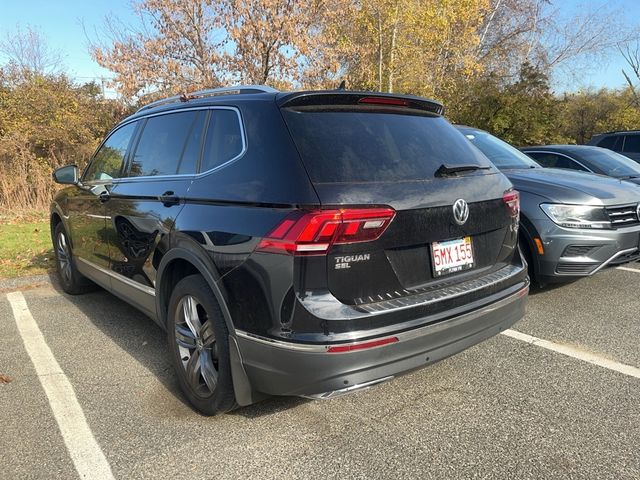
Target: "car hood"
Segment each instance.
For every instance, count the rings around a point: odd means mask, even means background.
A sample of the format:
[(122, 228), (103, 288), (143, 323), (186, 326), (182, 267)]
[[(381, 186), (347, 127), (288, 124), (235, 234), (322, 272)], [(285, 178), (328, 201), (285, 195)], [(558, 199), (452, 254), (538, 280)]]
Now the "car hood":
[(638, 203), (640, 199), (640, 187), (632, 183), (601, 175), (560, 169), (546, 168), (533, 168), (529, 169), (514, 169), (502, 170), (517, 190), (535, 194), (545, 197), (554, 202), (561, 203), (577, 204), (582, 203), (594, 205), (614, 205), (630, 203)]

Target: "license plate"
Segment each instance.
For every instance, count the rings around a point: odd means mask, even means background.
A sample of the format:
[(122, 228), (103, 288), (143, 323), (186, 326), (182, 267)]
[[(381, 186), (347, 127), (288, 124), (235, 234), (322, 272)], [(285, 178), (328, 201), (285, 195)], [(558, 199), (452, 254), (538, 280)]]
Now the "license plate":
[(471, 237), (468, 236), (463, 238), (441, 242), (433, 242), (431, 246), (433, 270), (434, 276), (437, 277), (473, 268), (474, 264), (472, 241)]

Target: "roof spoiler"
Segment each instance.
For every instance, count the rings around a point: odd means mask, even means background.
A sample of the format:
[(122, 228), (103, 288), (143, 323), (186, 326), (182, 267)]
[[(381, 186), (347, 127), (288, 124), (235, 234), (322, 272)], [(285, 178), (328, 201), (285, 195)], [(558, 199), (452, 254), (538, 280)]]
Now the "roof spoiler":
[(426, 111), (439, 115), (443, 115), (444, 107), (441, 103), (425, 98), (409, 95), (402, 95), (374, 92), (358, 92), (338, 90), (328, 91), (308, 91), (288, 93), (282, 93), (277, 96), (277, 103), (280, 108), (311, 107), (316, 106), (349, 106), (378, 105), (388, 107), (398, 107)]

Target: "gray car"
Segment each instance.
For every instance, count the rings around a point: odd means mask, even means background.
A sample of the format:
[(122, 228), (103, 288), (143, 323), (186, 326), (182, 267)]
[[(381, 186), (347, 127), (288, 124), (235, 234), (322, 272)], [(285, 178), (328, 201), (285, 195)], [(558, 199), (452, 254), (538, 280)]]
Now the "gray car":
[(519, 149), (544, 167), (567, 169), (600, 174), (631, 182), (640, 185), (640, 164), (625, 156), (604, 148), (585, 145), (549, 145), (545, 146), (525, 147)]
[(640, 191), (636, 185), (604, 176), (561, 169), (543, 168), (529, 157), (510, 145), (482, 130), (459, 126), (459, 130), (497, 166), (511, 181), (521, 196), (521, 218), (520, 241), (521, 247), (530, 264), (530, 275), (541, 285), (552, 282), (567, 281), (594, 274), (606, 266), (628, 262), (639, 258), (640, 220)]

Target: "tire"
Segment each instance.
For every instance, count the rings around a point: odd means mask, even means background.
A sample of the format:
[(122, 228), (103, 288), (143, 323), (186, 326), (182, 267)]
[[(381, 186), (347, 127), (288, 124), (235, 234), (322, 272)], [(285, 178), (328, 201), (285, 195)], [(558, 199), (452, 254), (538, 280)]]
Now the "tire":
[(95, 289), (96, 285), (81, 274), (77, 269), (66, 231), (62, 223), (58, 223), (54, 229), (53, 238), (54, 251), (57, 271), (59, 275), (62, 288), (67, 294), (76, 295), (85, 293)]
[(167, 313), (167, 335), (172, 362), (181, 388), (190, 403), (204, 415), (212, 415), (227, 412), (237, 407), (232, 381), (227, 327), (221, 310), (209, 286), (201, 275), (191, 275), (179, 281), (172, 292)]

